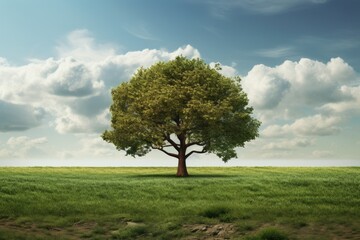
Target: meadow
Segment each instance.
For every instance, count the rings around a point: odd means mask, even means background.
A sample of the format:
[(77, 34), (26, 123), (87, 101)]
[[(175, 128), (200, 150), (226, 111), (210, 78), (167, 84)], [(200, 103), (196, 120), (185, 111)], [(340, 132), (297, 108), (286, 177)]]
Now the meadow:
[(154, 239), (243, 239), (247, 240), (276, 239), (360, 239), (360, 168), (274, 168), (270, 167), (228, 168), (189, 168), (190, 178), (176, 178), (174, 168), (7, 168), (0, 168), (0, 239)]

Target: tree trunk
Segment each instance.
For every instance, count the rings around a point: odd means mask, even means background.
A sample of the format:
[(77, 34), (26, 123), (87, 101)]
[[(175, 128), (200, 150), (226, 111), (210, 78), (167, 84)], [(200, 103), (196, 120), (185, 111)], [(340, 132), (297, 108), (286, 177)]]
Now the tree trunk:
[(180, 149), (179, 154), (178, 163), (177, 174), (175, 174), (179, 177), (185, 177), (189, 176), (187, 171), (186, 162), (186, 156), (185, 158), (186, 153), (186, 149)]

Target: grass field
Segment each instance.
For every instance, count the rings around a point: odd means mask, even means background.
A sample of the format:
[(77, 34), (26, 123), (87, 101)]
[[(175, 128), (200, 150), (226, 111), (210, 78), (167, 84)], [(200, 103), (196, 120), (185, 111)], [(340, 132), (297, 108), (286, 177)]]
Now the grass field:
[(190, 178), (174, 178), (175, 169), (171, 168), (0, 168), (0, 239), (249, 239), (360, 239), (360, 168), (189, 168)]

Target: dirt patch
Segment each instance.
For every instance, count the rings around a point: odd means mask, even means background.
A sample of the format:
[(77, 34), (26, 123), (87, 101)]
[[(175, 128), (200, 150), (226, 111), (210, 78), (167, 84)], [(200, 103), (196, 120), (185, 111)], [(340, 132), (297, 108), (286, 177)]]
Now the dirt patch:
[(296, 234), (300, 239), (306, 237), (310, 239), (310, 238), (314, 238), (315, 239), (323, 237), (327, 237), (327, 239), (335, 240), (350, 239), (360, 239), (360, 228), (359, 224), (354, 223), (353, 226), (343, 225), (338, 224), (326, 225), (320, 226), (322, 225), (316, 225), (312, 224), (308, 226), (306, 226), (293, 232), (293, 234)]
[(78, 230), (80, 232), (84, 232), (89, 231), (95, 228), (98, 224), (96, 222), (92, 222), (78, 221), (80, 222), (75, 222), (72, 226), (72, 227), (74, 230)]
[[(218, 240), (231, 239), (235, 237), (246, 236), (252, 236), (257, 234), (264, 229), (269, 228), (274, 228), (284, 233), (291, 238), (296, 236), (296, 239), (329, 239), (333, 240), (352, 239), (360, 239), (360, 225), (357, 221), (348, 225), (342, 224), (301, 224), (295, 225), (271, 224), (267, 223), (263, 224), (252, 224), (248, 227), (237, 224), (230, 223), (208, 224), (193, 224), (183, 225), (182, 228), (187, 232), (188, 236), (184, 237), (184, 240)], [(131, 221), (124, 219), (113, 224), (106, 224), (102, 223), (101, 225), (94, 221), (80, 221), (64, 227), (49, 225), (42, 223), (34, 223), (30, 221), (17, 221), (14, 219), (0, 219), (0, 229), (11, 236), (17, 236), (34, 237), (40, 239), (59, 239), (59, 238), (72, 240), (85, 239), (110, 239), (112, 236), (112, 231), (127, 228), (135, 228), (145, 226), (145, 224)]]
[(185, 225), (184, 228), (192, 233), (193, 236), (190, 236), (184, 239), (188, 240), (193, 240), (197, 239), (202, 240), (219, 240), (230, 239), (230, 238), (236, 231), (236, 229), (234, 225), (229, 223), (221, 223), (223, 224), (219, 224), (213, 225), (203, 224)]
[[(74, 240), (81, 239), (85, 237), (91, 237), (94, 231), (98, 225), (96, 222), (90, 222), (80, 221), (75, 223), (71, 226), (63, 227), (48, 226), (45, 224), (38, 225), (29, 222), (25, 222), (19, 223), (14, 220), (6, 219), (0, 219), (0, 230), (4, 230), (7, 232), (12, 233), (16, 236), (28, 236), (35, 237), (40, 239), (44, 238), (45, 239), (56, 239), (60, 237), (65, 239)], [(103, 236), (107, 236), (109, 234), (103, 234)]]

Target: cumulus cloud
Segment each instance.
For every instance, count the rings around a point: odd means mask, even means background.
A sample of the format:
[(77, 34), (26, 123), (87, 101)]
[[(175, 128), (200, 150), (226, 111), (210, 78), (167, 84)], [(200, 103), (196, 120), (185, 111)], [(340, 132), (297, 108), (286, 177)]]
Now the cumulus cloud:
[[(191, 58), (197, 58), (201, 56), (198, 50), (189, 45), (170, 51), (163, 49), (147, 49), (118, 54), (115, 47), (110, 45), (97, 43), (89, 31), (85, 30), (77, 30), (70, 33), (62, 43), (57, 47), (58, 57), (43, 60), (39, 59), (33, 59), (27, 64), (20, 66), (9, 65), (3, 57), (0, 62), (0, 112), (4, 119), (0, 124), (0, 131), (25, 130), (39, 125), (42, 114), (47, 113), (54, 118), (51, 123), (59, 133), (101, 132), (109, 126), (109, 115), (108, 108), (111, 101), (110, 92), (111, 88), (129, 79), (140, 66), (147, 67), (159, 61), (167, 61), (181, 55)], [(24, 118), (19, 118), (22, 113)], [(14, 118), (20, 119), (14, 121)]]
[(11, 137), (7, 140), (6, 144), (2, 146), (0, 144), (0, 158), (24, 158), (41, 157), (46, 155), (45, 152), (43, 145), (47, 143), (48, 141), (46, 137), (35, 138), (31, 138), (26, 136), (22, 136), (18, 137)]
[(275, 73), (274, 73), (273, 69), (264, 65), (257, 65), (253, 67), (253, 68), (244, 79), (243, 84), (244, 89), (247, 93), (250, 101), (250, 104), (255, 107), (261, 109), (269, 109), (276, 107), (280, 102), (285, 94), (288, 90), (292, 84), (288, 80), (283, 78)]
[[(91, 133), (95, 132), (99, 133), (103, 131), (109, 127), (110, 118), (108, 109), (106, 108), (104, 111), (97, 115), (93, 116), (90, 113), (90, 116), (85, 116), (74, 111), (69, 107), (64, 107), (64, 111), (62, 111), (62, 114), (57, 117), (54, 122), (55, 128), (58, 132), (63, 134), (68, 133)], [(57, 110), (60, 111), (60, 109)]]
[(238, 76), (238, 73), (236, 69), (232, 66), (224, 65), (220, 63), (211, 62), (209, 65), (211, 66), (209, 67), (215, 68), (216, 65), (219, 64), (220, 70), (218, 70), (218, 72), (227, 77), (233, 77)]
[(308, 139), (300, 138), (294, 138), (296, 139), (284, 140), (277, 142), (271, 142), (267, 144), (266, 143), (263, 147), (264, 150), (290, 150), (296, 148), (303, 148), (312, 145), (312, 141)]
[(356, 112), (360, 112), (360, 86), (342, 86), (340, 90), (345, 96), (349, 96), (349, 97), (348, 101), (337, 102), (333, 103), (328, 103), (323, 105), (322, 108), (324, 110), (337, 113), (350, 112), (348, 111)]
[(4, 132), (13, 131), (21, 131), (29, 129), (40, 125), (42, 120), (44, 116), (44, 110), (41, 108), (35, 108), (30, 105), (20, 104), (15, 104), (8, 102), (0, 100), (0, 114), (1, 118), (0, 123), (0, 131)]
[(61, 60), (58, 65), (57, 69), (51, 74), (47, 77), (48, 84), (47, 84), (52, 94), (62, 96), (73, 96), (78, 97), (87, 96), (91, 95), (99, 90), (103, 87), (103, 83), (98, 79), (96, 79), (96, 75), (92, 71), (89, 66), (72, 58), (66, 58)]
[(270, 67), (263, 65), (257, 65), (252, 68), (244, 78), (243, 85), (244, 89), (248, 94), (250, 102), (255, 108), (263, 110), (259, 114), (262, 120), (279, 117), (284, 118), (284, 116), (293, 117), (300, 113), (304, 112), (306, 108), (313, 109), (321, 108), (334, 109), (341, 109), (355, 107), (357, 88), (351, 85), (359, 79), (358, 75), (342, 58), (332, 58), (329, 62), (325, 63), (309, 59), (303, 58), (299, 62), (287, 61), (276, 67)]
[(73, 31), (69, 33), (64, 41), (60, 42), (56, 49), (60, 58), (72, 57), (80, 61), (84, 61), (88, 62), (95, 61), (95, 62), (103, 60), (110, 56), (116, 55), (116, 47), (108, 44), (100, 44), (96, 42), (91, 32), (86, 29), (79, 29)]
[[(311, 59), (303, 58), (298, 61), (286, 61), (276, 67), (271, 67), (259, 64), (253, 67), (243, 79), (243, 88), (248, 94), (250, 105), (254, 106), (255, 114), (262, 122), (262, 130), (259, 137), (265, 141), (260, 144), (261, 150), (267, 157), (271, 156), (284, 157), (299, 148), (300, 143), (292, 139), (312, 139), (316, 142), (317, 138), (340, 134), (342, 129), (346, 128), (346, 120), (359, 117), (360, 109), (360, 78), (358, 73), (342, 59), (338, 57), (331, 59), (325, 63)], [(319, 151), (314, 153), (308, 152), (308, 156), (319, 158), (323, 156), (331, 157), (332, 155)], [(314, 142), (310, 144), (303, 144), (304, 148), (312, 146)], [(282, 150), (280, 155), (273, 150)]]
[(291, 126), (290, 124), (290, 129), (294, 132), (303, 135), (318, 135), (322, 136), (335, 134), (339, 132), (339, 128), (336, 125), (342, 120), (338, 117), (325, 117), (321, 115), (314, 115), (316, 116), (307, 117), (296, 120)]
[(291, 124), (279, 125), (271, 125), (265, 128), (262, 132), (262, 137), (279, 137), (291, 135), (302, 136), (323, 136), (332, 135), (338, 133), (340, 130), (337, 124), (341, 121), (341, 117), (330, 116), (332, 117), (327, 117), (317, 114), (318, 115), (298, 119)]

